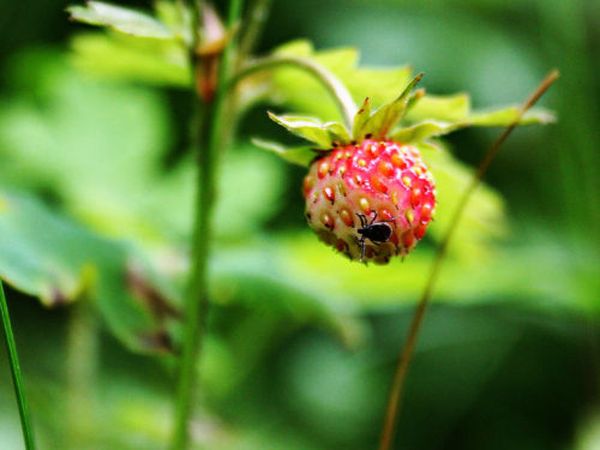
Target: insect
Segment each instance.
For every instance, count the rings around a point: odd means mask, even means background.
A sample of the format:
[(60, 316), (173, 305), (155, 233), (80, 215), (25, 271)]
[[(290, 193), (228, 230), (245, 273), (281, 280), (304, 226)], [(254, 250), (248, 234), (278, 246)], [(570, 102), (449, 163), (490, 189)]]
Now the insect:
[(360, 236), (358, 242), (361, 248), (361, 261), (364, 260), (366, 249), (365, 240), (368, 239), (375, 244), (380, 244), (388, 241), (393, 233), (392, 227), (388, 222), (394, 222), (395, 219), (386, 220), (375, 222), (377, 218), (377, 213), (375, 210), (370, 222), (364, 214), (357, 213), (361, 223), (361, 227), (357, 231)]

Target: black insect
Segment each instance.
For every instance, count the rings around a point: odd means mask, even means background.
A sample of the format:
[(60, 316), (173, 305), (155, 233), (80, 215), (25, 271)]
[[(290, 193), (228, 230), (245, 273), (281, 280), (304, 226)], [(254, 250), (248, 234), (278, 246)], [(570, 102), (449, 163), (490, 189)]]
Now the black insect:
[(361, 248), (361, 261), (364, 260), (366, 248), (365, 240), (368, 239), (375, 244), (379, 245), (380, 244), (388, 241), (392, 235), (393, 232), (392, 227), (389, 222), (394, 222), (395, 219), (386, 220), (375, 222), (377, 218), (377, 213), (375, 210), (370, 222), (364, 214), (357, 213), (361, 223), (361, 227), (357, 231), (360, 236), (358, 242)]

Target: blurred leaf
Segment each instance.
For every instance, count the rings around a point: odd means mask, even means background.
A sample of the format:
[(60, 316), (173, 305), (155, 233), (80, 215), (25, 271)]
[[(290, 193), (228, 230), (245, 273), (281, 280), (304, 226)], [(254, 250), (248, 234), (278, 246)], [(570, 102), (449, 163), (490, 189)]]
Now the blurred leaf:
[[(161, 161), (168, 145), (168, 118), (162, 98), (151, 91), (130, 86), (107, 84), (88, 79), (70, 68), (58, 54), (51, 53), (44, 57), (23, 56), (13, 63), (15, 79), (20, 85), (0, 108), (0, 155), (4, 161), (0, 168), (0, 183), (50, 192), (64, 203), (67, 210), (99, 231), (123, 238), (130, 238), (145, 246), (184, 241), (190, 231), (195, 187), (195, 168), (191, 158), (186, 158), (167, 172)], [(218, 237), (244, 236), (253, 230), (279, 207), (283, 187), (283, 164), (248, 145), (226, 154), (219, 188), (220, 198), (216, 213)], [(37, 78), (24, 79), (20, 71), (29, 71), (36, 66)], [(239, 189), (240, 183), (244, 183), (244, 189)]]
[(298, 136), (315, 144), (318, 148), (325, 149), (330, 149), (335, 141), (346, 143), (350, 140), (348, 133), (344, 126), (338, 122), (332, 122), (322, 123), (318, 120), (312, 117), (298, 116), (290, 115), (278, 116), (274, 113), (268, 112), (269, 118)]
[(317, 154), (312, 148), (307, 146), (303, 147), (287, 147), (282, 144), (271, 141), (267, 141), (253, 137), (252, 143), (256, 146), (274, 153), (286, 161), (293, 164), (299, 165), (303, 167), (308, 167), (310, 163), (314, 159)]
[(393, 100), (397, 96), (401, 89), (407, 85), (411, 77), (411, 69), (408, 67), (382, 67), (378, 68), (370, 67), (358, 67), (351, 71), (341, 74), (341, 78), (346, 84), (357, 103), (361, 102), (365, 97), (369, 97), (371, 101), (372, 106), (378, 107)]
[(101, 33), (81, 33), (74, 36), (71, 40), (72, 53), (71, 58), (77, 67), (88, 73), (112, 79), (128, 81), (134, 81), (152, 84), (182, 87), (188, 87), (191, 83), (191, 75), (188, 63), (186, 50), (175, 42), (134, 38), (129, 36)]
[(419, 142), (431, 137), (443, 135), (451, 132), (458, 128), (456, 124), (447, 122), (443, 122), (431, 120), (425, 120), (409, 127), (401, 128), (392, 134), (391, 139), (400, 142), (406, 143)]
[(3, 206), (0, 212), (0, 275), (12, 286), (40, 299), (47, 306), (55, 306), (83, 298), (97, 306), (112, 332), (130, 348), (140, 351), (166, 350), (171, 347), (163, 328), (162, 318), (152, 315), (150, 306), (143, 303), (146, 299), (139, 297), (128, 283), (128, 267), (132, 262), (141, 260), (140, 256), (124, 243), (102, 238), (53, 213), (32, 198), (0, 190), (0, 200)]
[[(507, 227), (503, 201), (500, 195), (487, 185), (483, 184), (473, 194), (463, 213), (460, 227), (457, 228), (453, 243), (450, 247), (450, 251), (455, 255), (472, 260), (481, 260), (490, 249), (490, 245), (494, 239), (506, 235)], [(440, 240), (448, 225), (451, 216), (472, 178), (474, 169), (455, 159), (447, 149), (442, 151), (431, 147), (417, 144), (426, 163), (433, 174), (436, 187), (437, 204), (434, 219), (428, 231), (435, 240)]]
[[(103, 83), (88, 79), (70, 68), (58, 54), (48, 53), (43, 57), (23, 56), (14, 62), (14, 77), (22, 83), (0, 107), (0, 155), (4, 162), (0, 167), (0, 183), (48, 192), (59, 199), (68, 211), (102, 233), (134, 240), (146, 248), (175, 242), (183, 244), (186, 240), (191, 226), (196, 173), (192, 158), (185, 158), (176, 166), (167, 171), (161, 162), (169, 140), (168, 118), (163, 98), (150, 90), (128, 86)], [(219, 202), (216, 212), (217, 234), (219, 239), (232, 239), (252, 233), (279, 208), (284, 187), (282, 163), (247, 144), (226, 153), (219, 188)], [(27, 79), (21, 74), (30, 72), (32, 67), (37, 67), (38, 78)]]
[(586, 415), (579, 425), (579, 429), (577, 434), (576, 445), (576, 450), (598, 450), (600, 447), (600, 412), (597, 407), (593, 410)]
[[(254, 148), (250, 145), (240, 145), (225, 154), (219, 185), (219, 196), (215, 213), (216, 235), (223, 240), (236, 238), (247, 239), (248, 235), (257, 231), (265, 221), (272, 217), (284, 200), (283, 194), (285, 187), (285, 164), (262, 151)], [(190, 209), (189, 216), (193, 215)]]
[[(328, 69), (340, 79), (349, 89), (355, 101), (361, 102), (368, 96), (371, 100), (372, 104), (378, 106), (390, 101), (397, 96), (399, 91), (407, 84), (410, 74), (410, 68), (357, 68), (359, 54), (356, 49), (350, 48), (330, 49), (316, 52), (310, 42), (305, 40), (298, 40), (282, 45), (275, 50), (276, 54), (310, 57)], [(266, 96), (268, 101), (278, 104), (283, 104), (301, 113), (314, 114), (323, 120), (342, 120), (336, 104), (322, 85), (309, 75), (294, 68), (283, 67), (272, 70), (269, 89), (259, 91), (261, 96)]]
[[(466, 120), (466, 126), (472, 125), (477, 126), (505, 126), (509, 125), (515, 121), (519, 114), (520, 108), (516, 106), (499, 109), (491, 110), (487, 112), (473, 112)], [(540, 108), (533, 108), (525, 113), (519, 123), (520, 125), (539, 124), (553, 123), (556, 119), (554, 114), (550, 111)]]
[(226, 305), (232, 303), (244, 304), (253, 310), (263, 310), (296, 323), (305, 324), (309, 323), (333, 331), (346, 345), (356, 345), (361, 338), (360, 325), (349, 312), (353, 310), (350, 304), (342, 308), (333, 300), (340, 297), (335, 293), (325, 297), (316, 284), (307, 284), (305, 280), (289, 272), (288, 262), (296, 256), (287, 252), (290, 248), (285, 240), (271, 236), (269, 240), (263, 239), (248, 241), (243, 245), (222, 247), (218, 253), (214, 255), (211, 282), (211, 298), (217, 303)]
[(66, 9), (71, 15), (71, 19), (88, 24), (104, 26), (126, 34), (142, 37), (161, 39), (172, 39), (174, 36), (170, 30), (161, 22), (147, 14), (127, 8), (96, 1), (88, 1), (85, 6), (71, 6)]
[(183, 41), (186, 45), (190, 45), (193, 39), (192, 32), (192, 14), (187, 4), (182, 2), (174, 2), (170, 0), (156, 0), (153, 3), (157, 18), (172, 30), (175, 35), (180, 36)]
[(406, 118), (408, 122), (416, 122), (428, 119), (453, 122), (463, 120), (470, 114), (470, 99), (468, 94), (461, 93), (447, 96), (427, 95), (419, 100), (407, 113)]
[[(450, 133), (459, 129), (471, 126), (507, 126), (513, 123), (519, 116), (519, 107), (509, 107), (481, 113), (477, 112), (470, 114), (458, 121), (446, 122), (431, 120), (426, 120), (407, 127), (401, 128), (393, 133), (391, 138), (398, 141), (407, 143), (416, 142), (420, 142), (429, 138), (441, 136)], [(533, 109), (524, 114), (518, 123), (519, 125), (542, 124), (546, 124), (555, 120), (554, 116), (551, 112), (541, 109)]]
[[(69, 211), (97, 229), (123, 236), (135, 235), (155, 240), (174, 230), (181, 232), (191, 218), (179, 215), (179, 205), (185, 203), (185, 198), (173, 204), (169, 215), (146, 214), (153, 208), (164, 208), (162, 201), (170, 192), (185, 186), (185, 174), (182, 169), (163, 175), (159, 163), (160, 154), (165, 147), (168, 133), (166, 112), (159, 96), (144, 89), (100, 83), (83, 77), (67, 65), (58, 53), (49, 58), (37, 61), (28, 55), (14, 61), (13, 66), (18, 69), (37, 63), (37, 77), (13, 92), (13, 97), (0, 107), (0, 151), (9, 164), (3, 168), (3, 178), (12, 178), (11, 184), (31, 188), (47, 190), (64, 202)], [(156, 179), (163, 179), (162, 189), (157, 186)], [(14, 76), (19, 79), (19, 69)]]
[(380, 377), (373, 373), (374, 360), (374, 349), (370, 348), (370, 353), (363, 351), (349, 352), (333, 342), (322, 337), (303, 338), (294, 342), (284, 355), (285, 399), (294, 412), (300, 414), (301, 418), (323, 435), (348, 441), (359, 438), (360, 434), (371, 426), (373, 418), (381, 413), (381, 400), (388, 385), (383, 382), (384, 376)]
[[(223, 254), (214, 265), (236, 277), (234, 267), (240, 266), (235, 255), (238, 251), (254, 264), (248, 264), (245, 270), (251, 270), (255, 277), (273, 279), (292, 292), (298, 292), (307, 297), (311, 296), (341, 314), (355, 315), (357, 310), (370, 311), (415, 302), (423, 289), (433, 261), (433, 254), (423, 243), (403, 261), (396, 259), (384, 266), (373, 265), (365, 266), (345, 259), (320, 242), (311, 232), (289, 234), (272, 239), (271, 244), (251, 245), (247, 249), (238, 248), (229, 255)], [(463, 304), (477, 304), (491, 302), (527, 301), (529, 305), (548, 311), (573, 310), (596, 314), (600, 311), (593, 295), (582, 296), (572, 289), (572, 276), (563, 269), (570, 257), (567, 249), (550, 245), (551, 239), (530, 243), (525, 247), (512, 246), (496, 247), (494, 252), (478, 258), (458, 258), (451, 256), (446, 261), (436, 289), (435, 298), (437, 302), (451, 302)], [(591, 293), (597, 285), (590, 281), (587, 285)], [(467, 227), (468, 223), (462, 222), (460, 227)], [(587, 264), (592, 263), (588, 254)]]

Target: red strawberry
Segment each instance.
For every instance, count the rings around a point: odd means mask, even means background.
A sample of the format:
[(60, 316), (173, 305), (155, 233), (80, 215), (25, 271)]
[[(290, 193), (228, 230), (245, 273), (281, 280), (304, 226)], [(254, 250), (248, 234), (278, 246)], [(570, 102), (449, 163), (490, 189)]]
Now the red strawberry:
[(304, 196), (306, 200), (306, 216), (310, 225), (324, 242), (332, 246), (352, 259), (385, 263), (394, 255), (406, 255), (424, 235), (435, 209), (435, 186), (431, 175), (416, 147), (387, 140), (366, 139), (359, 143), (338, 147), (313, 162), (304, 181)]
[[(430, 134), (435, 134), (446, 124), (425, 122), (415, 127), (395, 129), (405, 114), (424, 94), (423, 90), (412, 91), (421, 78), (419, 73), (405, 88), (398, 98), (382, 106), (372, 113), (369, 98), (365, 99), (361, 107), (353, 117), (350, 128), (338, 122), (322, 122), (310, 117), (268, 115), (276, 122), (295, 134), (313, 143), (313, 148), (286, 149), (278, 144), (254, 141), (259, 145), (274, 151), (292, 162), (302, 164), (311, 160), (309, 172), (304, 181), (305, 211), (308, 222), (322, 240), (354, 260), (386, 264), (392, 256), (407, 254), (424, 235), (435, 209), (435, 189), (432, 177), (416, 146), (399, 143), (405, 138), (421, 141)], [(315, 151), (321, 155), (313, 160)]]

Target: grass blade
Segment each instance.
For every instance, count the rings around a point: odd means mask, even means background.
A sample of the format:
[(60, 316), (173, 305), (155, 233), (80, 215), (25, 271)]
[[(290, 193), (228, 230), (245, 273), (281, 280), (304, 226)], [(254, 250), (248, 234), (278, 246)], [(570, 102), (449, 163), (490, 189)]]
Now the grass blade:
[(29, 413), (29, 409), (27, 404), (19, 361), (8, 308), (1, 279), (0, 279), (0, 311), (9, 361), (13, 383), (17, 400), (24, 441), (27, 450), (34, 450), (35, 446)]

